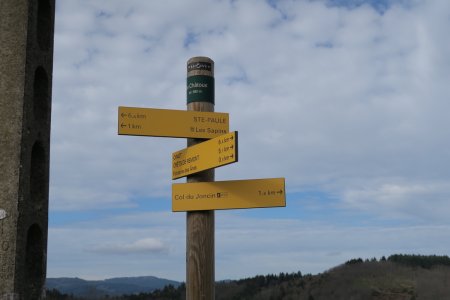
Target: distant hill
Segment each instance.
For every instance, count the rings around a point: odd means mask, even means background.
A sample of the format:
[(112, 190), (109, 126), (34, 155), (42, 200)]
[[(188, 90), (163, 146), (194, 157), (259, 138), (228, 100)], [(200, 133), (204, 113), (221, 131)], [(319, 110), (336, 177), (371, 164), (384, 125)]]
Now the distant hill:
[[(234, 299), (259, 300), (267, 300), (271, 299), (284, 300), (294, 299), (299, 300), (443, 300), (450, 300), (450, 258), (447, 256), (393, 255), (387, 259), (383, 257), (379, 260), (373, 258), (369, 260), (353, 259), (343, 264), (318, 275), (301, 275), (300, 273), (258, 276), (233, 282), (216, 285), (216, 300)], [(143, 299), (149, 300), (164, 299), (148, 297)], [(184, 299), (182, 297), (172, 299)]]
[[(216, 283), (216, 300), (273, 300), (373, 300), (450, 300), (450, 260), (449, 256), (393, 255), (387, 258), (383, 257), (379, 260), (375, 258), (364, 260), (360, 258), (350, 260), (321, 274), (315, 275), (296, 273), (282, 273), (275, 275), (261, 275), (250, 278), (238, 280), (229, 280)], [(147, 293), (123, 295), (107, 299), (114, 300), (185, 300), (185, 284), (175, 286), (169, 286)], [(56, 294), (50, 294), (47, 300), (70, 300), (74, 298)]]
[(131, 277), (117, 278), (95, 281), (90, 281), (77, 278), (47, 278), (46, 285), (47, 290), (51, 290), (56, 289), (61, 293), (89, 299), (95, 299), (102, 298), (107, 295), (111, 296), (115, 296), (127, 294), (148, 293), (157, 289), (161, 289), (169, 285), (177, 287), (182, 283), (176, 281), (158, 278), (151, 276), (147, 276), (143, 277)]

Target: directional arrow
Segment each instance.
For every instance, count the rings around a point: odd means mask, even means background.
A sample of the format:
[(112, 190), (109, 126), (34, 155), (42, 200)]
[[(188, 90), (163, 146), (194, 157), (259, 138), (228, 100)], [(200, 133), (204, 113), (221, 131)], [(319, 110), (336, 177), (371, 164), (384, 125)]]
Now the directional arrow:
[[(119, 107), (118, 115), (118, 135), (125, 135), (150, 136), (185, 138), (192, 138), (211, 139), (229, 132), (229, 115), (225, 113), (173, 110), (146, 108)], [(128, 126), (120, 126), (121, 123), (128, 119), (133, 122)], [(219, 119), (224, 121), (221, 123), (215, 123), (213, 120)]]
[[(286, 206), (286, 199), (284, 190), (285, 186), (285, 178), (269, 178), (267, 179), (239, 180), (210, 182), (178, 183), (172, 185), (172, 211), (186, 211), (207, 210), (226, 209), (249, 208), (278, 207), (282, 207)], [(261, 193), (264, 189), (267, 193)], [(284, 191), (280, 195), (278, 191)]]
[(235, 131), (203, 142), (176, 152), (172, 154), (172, 179), (176, 179), (210, 169), (215, 168), (229, 164), (234, 163), (238, 161), (238, 133)]

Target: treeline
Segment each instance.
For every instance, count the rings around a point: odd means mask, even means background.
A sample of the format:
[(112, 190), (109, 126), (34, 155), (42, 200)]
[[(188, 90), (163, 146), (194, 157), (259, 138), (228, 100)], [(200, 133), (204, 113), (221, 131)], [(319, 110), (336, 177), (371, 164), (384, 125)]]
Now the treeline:
[(420, 255), (409, 255), (395, 254), (397, 255), (392, 255), (387, 259), (390, 261), (412, 267), (419, 267), (427, 269), (430, 269), (435, 266), (450, 266), (450, 258), (447, 256), (440, 256), (432, 255), (428, 256)]
[[(383, 256), (379, 261), (383, 262), (387, 261), (411, 267), (419, 267), (427, 269), (430, 269), (435, 266), (450, 266), (450, 257), (446, 256), (428, 255), (419, 255), (399, 254), (395, 254), (388, 257), (387, 259)], [(351, 259), (344, 264), (348, 265), (357, 264), (365, 262), (377, 262), (378, 260), (376, 258), (368, 259), (364, 260), (360, 258), (355, 259)]]
[(64, 294), (55, 289), (47, 290), (46, 295), (46, 300), (104, 300), (163, 300), (184, 299), (185, 289), (185, 285), (183, 284), (177, 288), (171, 285), (169, 285), (160, 290), (156, 290), (150, 293), (142, 293), (130, 295), (114, 296), (97, 296), (93, 298), (77, 297), (73, 295)]
[[(244, 279), (217, 282), (215, 287), (216, 295), (216, 300), (286, 300), (290, 299), (303, 300), (356, 299), (450, 299), (450, 285), (448, 279), (450, 275), (450, 260), (449, 256), (396, 254), (388, 257), (374, 258), (364, 260), (360, 258), (352, 259), (340, 266), (331, 269), (321, 274), (315, 275), (307, 274), (302, 276), (302, 272), (261, 275)], [(186, 286), (183, 284), (178, 287), (170, 286), (152, 292), (132, 295), (108, 296), (89, 298), (91, 300), (185, 300)], [(47, 292), (47, 300), (86, 300), (52, 290)]]
[[(251, 299), (252, 295), (257, 291), (267, 288), (275, 287), (286, 282), (292, 281), (296, 279), (302, 278), (301, 272), (289, 273), (283, 273), (283, 272), (277, 275), (273, 274), (265, 275), (266, 276), (260, 275), (250, 278), (243, 279), (235, 281), (221, 281), (216, 283), (216, 300), (243, 299)], [(97, 297), (98, 300), (172, 300), (177, 299), (184, 300), (185, 298), (186, 288), (184, 283), (177, 287), (170, 285), (167, 286), (162, 289), (156, 290), (150, 293), (142, 293), (130, 295)], [(87, 300), (84, 298), (76, 297), (72, 295), (63, 294), (58, 291), (53, 289), (47, 291), (47, 300)]]
[(55, 289), (51, 289), (46, 291), (46, 299), (49, 300), (71, 300), (80, 299), (78, 298), (77, 298), (72, 295), (64, 294)]

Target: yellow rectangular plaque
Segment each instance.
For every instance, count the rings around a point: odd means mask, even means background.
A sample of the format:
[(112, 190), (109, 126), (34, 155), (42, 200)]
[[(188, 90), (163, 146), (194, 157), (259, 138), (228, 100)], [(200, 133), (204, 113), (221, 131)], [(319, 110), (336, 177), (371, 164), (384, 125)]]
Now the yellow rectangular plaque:
[(225, 209), (255, 208), (272, 207), (282, 207), (286, 206), (285, 189), (285, 178), (271, 178), (269, 179), (237, 180), (229, 181), (208, 182), (188, 183), (176, 183), (172, 185), (172, 211), (176, 212), (185, 211), (216, 210)]
[(123, 107), (119, 107), (118, 112), (118, 135), (125, 135), (147, 136), (168, 137), (191, 138), (199, 138), (210, 139), (229, 132), (229, 113), (202, 112), (194, 111), (174, 110), (147, 108)]
[(234, 131), (195, 145), (173, 153), (172, 156), (172, 179), (180, 178), (192, 174), (236, 162), (238, 161), (238, 132)]

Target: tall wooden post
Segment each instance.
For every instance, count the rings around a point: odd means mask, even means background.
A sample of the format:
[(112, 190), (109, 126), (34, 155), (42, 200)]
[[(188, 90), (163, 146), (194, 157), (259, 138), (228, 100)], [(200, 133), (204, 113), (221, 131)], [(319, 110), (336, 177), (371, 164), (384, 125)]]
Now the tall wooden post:
[[(215, 226), (215, 218), (214, 211), (200, 211), (196, 212), (187, 212), (186, 275), (186, 300), (211, 300), (215, 298), (214, 288), (215, 280), (214, 236)], [(187, 110), (213, 112), (214, 110), (214, 62), (210, 59), (206, 57), (193, 57), (187, 61)], [(187, 177), (187, 182), (203, 182), (214, 181), (214, 169), (195, 174)], [(187, 143), (188, 147), (204, 141), (200, 139), (188, 139)]]
[(32, 300), (45, 298), (44, 287), (46, 275), (49, 177), (50, 134), (50, 122), (52, 77), (55, 0), (0, 0), (0, 176), (0, 300)]

